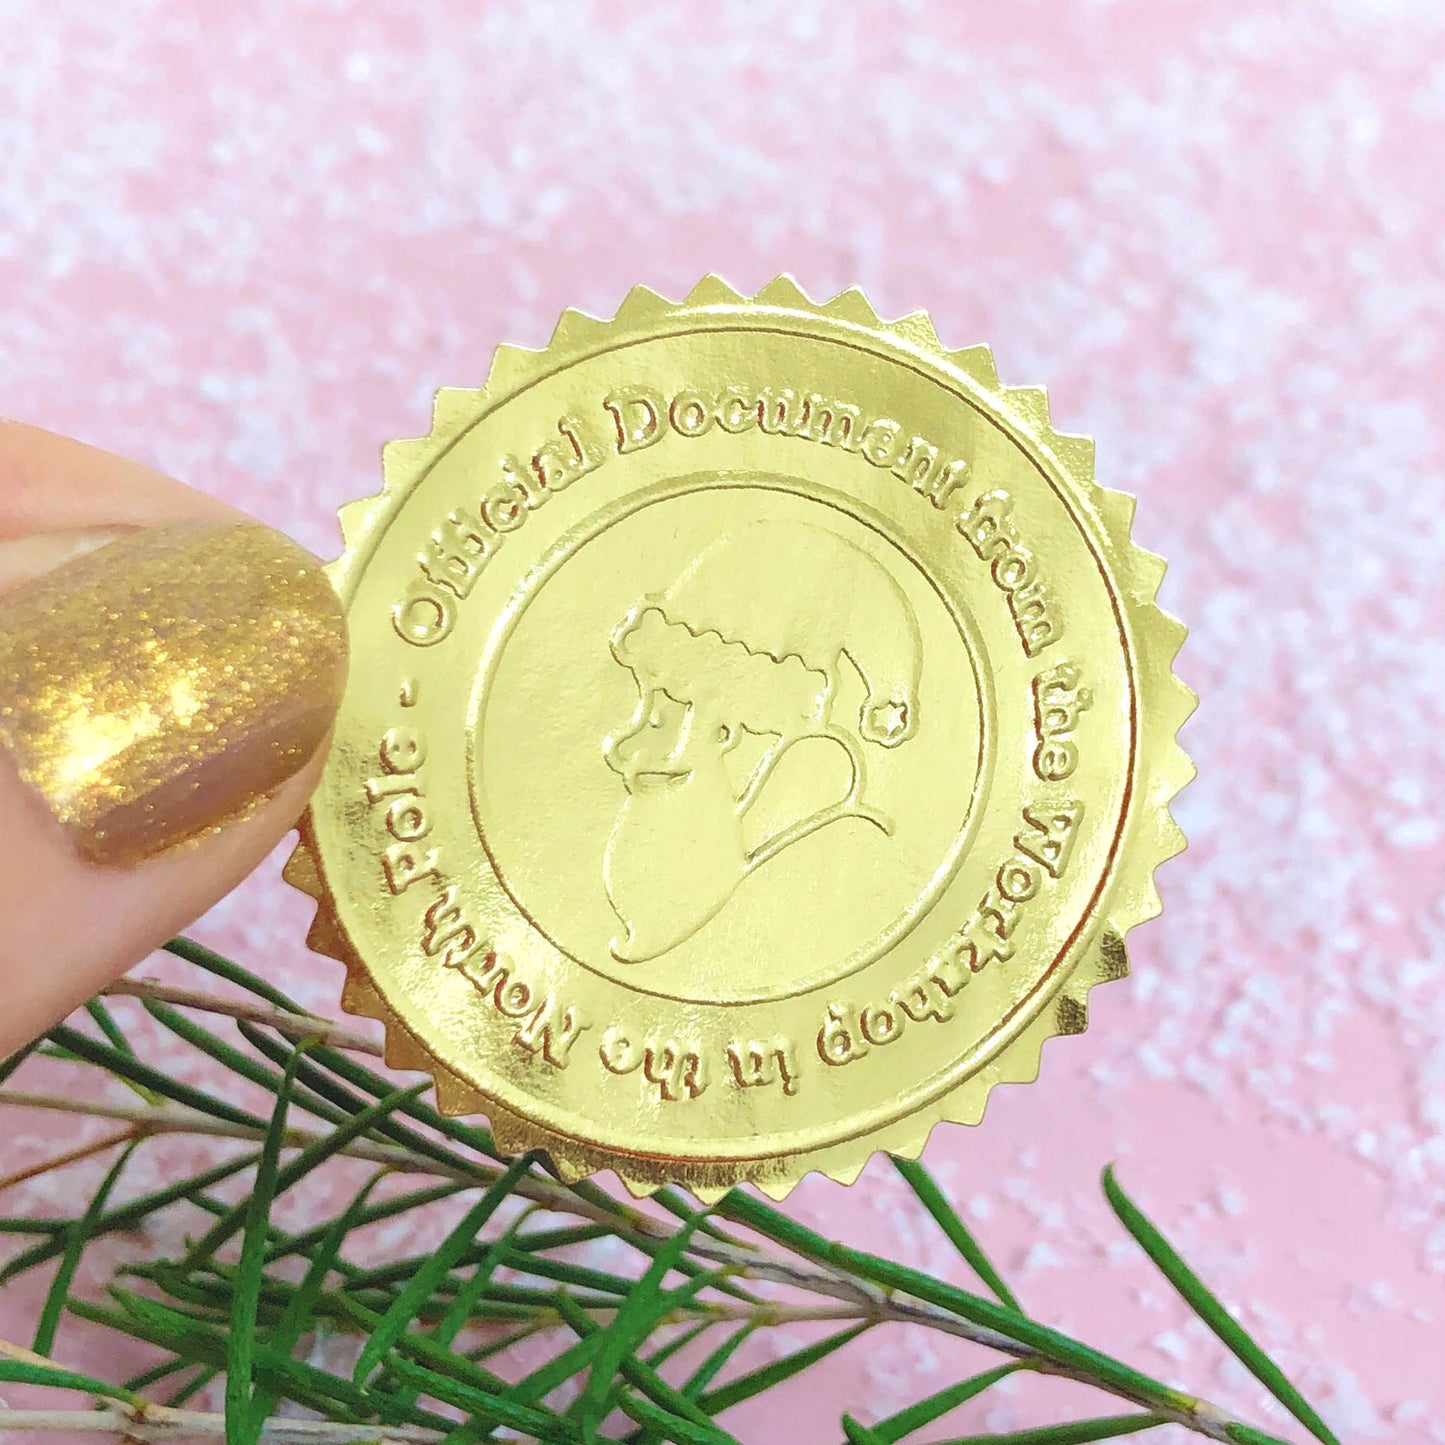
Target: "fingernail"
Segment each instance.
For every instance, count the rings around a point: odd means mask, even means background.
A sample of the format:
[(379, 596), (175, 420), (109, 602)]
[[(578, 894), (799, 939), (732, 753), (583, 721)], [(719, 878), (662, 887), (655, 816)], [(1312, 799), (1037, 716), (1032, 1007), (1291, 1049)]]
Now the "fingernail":
[(134, 531), (0, 591), (0, 742), (12, 753), (22, 778), (42, 797), (86, 859), (119, 865), (144, 860), (246, 815), (309, 762), (326, 736), (344, 691), (347, 656), (345, 621), (335, 592), (318, 559), (278, 532), (257, 523), (188, 522)]
[(10, 539), (0, 542), (0, 589), (38, 576), (134, 531), (135, 527), (111, 527), (75, 530)]

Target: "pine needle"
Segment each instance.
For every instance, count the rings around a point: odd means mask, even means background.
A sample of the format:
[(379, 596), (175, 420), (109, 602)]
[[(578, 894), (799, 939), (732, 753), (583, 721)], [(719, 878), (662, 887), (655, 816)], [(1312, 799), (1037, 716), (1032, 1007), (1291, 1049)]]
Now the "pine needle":
[(266, 1416), (255, 1409), (253, 1382), (258, 1307), (270, 1212), (278, 1188), (280, 1155), (295, 1074), (288, 1069), (278, 1090), (273, 1114), (264, 1139), (256, 1173), (256, 1183), (245, 1209), (244, 1236), (236, 1290), (233, 1297), (226, 1363), (226, 1445), (257, 1445)]
[(1288, 1411), (1324, 1445), (1339, 1445), (1338, 1439), (1280, 1369), (1197, 1276), (1118, 1184), (1111, 1165), (1102, 1172), (1105, 1196), (1123, 1225), (1193, 1311)]
[(1021, 1306), (940, 1188), (919, 1162), (890, 1155), (895, 1167), (919, 1200), (974, 1272), (1003, 1305), (1022, 1314)]
[(524, 1155), (515, 1161), (468, 1213), (411, 1279), (366, 1341), (352, 1376), (359, 1385), (366, 1382), (412, 1322), (423, 1304), (432, 1298), (443, 1278), (452, 1268), (483, 1226), (510, 1195), (514, 1184), (532, 1165), (531, 1155)]

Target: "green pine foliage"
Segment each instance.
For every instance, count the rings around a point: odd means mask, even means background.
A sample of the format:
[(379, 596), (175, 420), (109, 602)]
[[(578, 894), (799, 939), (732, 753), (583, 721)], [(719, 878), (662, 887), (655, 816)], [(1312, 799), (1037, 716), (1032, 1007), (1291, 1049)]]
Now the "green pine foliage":
[[(587, 1445), (737, 1445), (726, 1417), (877, 1329), (928, 1329), (991, 1349), (1000, 1361), (881, 1419), (839, 1418), (839, 1445), (881, 1445), (932, 1438), (944, 1417), (978, 1421), (993, 1388), (1025, 1370), (1063, 1377), (1096, 1389), (1111, 1412), (1010, 1434), (953, 1436), (954, 1445), (1076, 1445), (1176, 1427), (1239, 1445), (1295, 1445), (1031, 1317), (933, 1177), (916, 1161), (894, 1160), (910, 1191), (977, 1282), (975, 1291), (824, 1237), (749, 1191), (735, 1190), (708, 1210), (669, 1190), (640, 1206), (589, 1181), (564, 1185), (540, 1157), (500, 1158), (487, 1129), (446, 1117), (366, 1061), (377, 1048), (363, 1036), (310, 1014), (247, 970), (186, 939), (169, 948), (205, 976), (202, 990), (129, 982), (118, 987), (198, 1056), (189, 1078), (232, 1076), (236, 1088), (203, 1088), (147, 1062), (104, 1000), (0, 1067), (0, 1101), (110, 1120), (104, 1138), (0, 1181), (0, 1189), (103, 1153), (109, 1166), (98, 1189), (66, 1219), (0, 1218), (0, 1286), (37, 1270), (51, 1280), (29, 1345), (0, 1341), (0, 1383), (54, 1388), (54, 1408), (0, 1408), (0, 1430), (69, 1430), (143, 1441), (187, 1438), (245, 1445), (303, 1440), (313, 1445), (462, 1445), (505, 1438)], [(1320, 1416), (1122, 1189), (1110, 1168), (1103, 1191), (1121, 1224), (1192, 1310), (1316, 1442), (1339, 1445)], [(88, 1377), (63, 1363), (68, 1320), (151, 1346), (156, 1364), (123, 1383)], [(182, 1219), (183, 1248), (121, 1268), (102, 1293), (77, 1291), (84, 1256), (99, 1240)], [(126, 1176), (151, 1141), (178, 1133), (215, 1143), (195, 1173), (135, 1196)], [(457, 1221), (436, 1246), (378, 1262), (364, 1246), (373, 1225), (434, 1219), (440, 1209)], [(369, 1164), (368, 1179), (338, 1213), (282, 1228), (295, 1192), (334, 1199), (329, 1173)], [(821, 1332), (809, 1343), (748, 1368), (744, 1345), (769, 1331), (801, 1324)], [(34, 1061), (50, 1058), (90, 1075), (61, 1097), (26, 1092)], [(189, 1409), (213, 1385), (224, 1409)], [(609, 1269), (577, 1258), (602, 1241)], [(126, 1105), (108, 1103), (117, 1080), (134, 1095)], [(315, 1350), (317, 1338), (348, 1348)]]

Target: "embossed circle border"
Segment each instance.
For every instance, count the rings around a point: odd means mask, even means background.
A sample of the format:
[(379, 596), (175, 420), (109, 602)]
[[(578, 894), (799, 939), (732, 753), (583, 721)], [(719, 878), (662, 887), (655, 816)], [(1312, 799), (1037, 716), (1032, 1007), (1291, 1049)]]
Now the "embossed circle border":
[[(598, 978), (633, 993), (671, 1003), (724, 1008), (761, 1006), (825, 990), (873, 965), (899, 946), (930, 912), (939, 895), (957, 874), (990, 792), (989, 745), (995, 730), (993, 681), (977, 625), (906, 542), (889, 528), (883, 515), (856, 496), (834, 487), (821, 497), (807, 479), (776, 472), (761, 474), (750, 470), (713, 468), (681, 474), (618, 498), (554, 540), (526, 573), (525, 590), (516, 589), (484, 647), (466, 714), (467, 788), (480, 843), (500, 888), (516, 909), (518, 915), (563, 957)], [(705, 491), (743, 491), (747, 489), (777, 492), (827, 507), (875, 534), (914, 567), (944, 608), (959, 635), (973, 679), (978, 712), (978, 743), (972, 788), (959, 831), (918, 899), (881, 931), (881, 942), (862, 957), (850, 955), (845, 967), (786, 992), (725, 1000), (681, 996), (625, 981), (592, 965), (559, 943), (528, 910), (509, 885), (486, 834), (478, 791), (481, 770), (475, 744), (496, 664), (528, 606), (571, 557), (612, 528), (653, 506)], [(750, 478), (747, 482), (726, 480), (733, 474)], [(757, 481), (759, 474), (773, 477), (775, 482)]]

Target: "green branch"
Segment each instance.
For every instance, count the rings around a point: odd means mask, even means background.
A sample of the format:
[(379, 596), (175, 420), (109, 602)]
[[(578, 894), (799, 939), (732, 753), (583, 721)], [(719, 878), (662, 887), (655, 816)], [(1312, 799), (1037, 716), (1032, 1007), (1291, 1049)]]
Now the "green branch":
[[(654, 1198), (669, 1219), (585, 1181), (568, 1187), (532, 1159), (500, 1160), (488, 1130), (450, 1118), (366, 1063), (375, 1042), (303, 1010), (278, 989), (202, 946), (176, 939), (169, 950), (242, 996), (133, 980), (0, 1067), (0, 1106), (58, 1109), (124, 1127), (1, 1180), (8, 1187), (116, 1151), (103, 1183), (71, 1218), (0, 1220), (0, 1283), (40, 1269), (52, 1271), (32, 1350), (0, 1341), (0, 1380), (93, 1395), (96, 1409), (0, 1409), (0, 1431), (71, 1431), (147, 1442), (185, 1438), (237, 1445), (465, 1445), (505, 1429), (538, 1442), (725, 1445), (735, 1439), (717, 1417), (763, 1398), (876, 1328), (921, 1328), (988, 1348), (1002, 1360), (872, 1423), (842, 1415), (836, 1437), (853, 1445), (893, 1445), (950, 1416), (968, 1423), (974, 1401), (1022, 1370), (1065, 1376), (1133, 1409), (1003, 1435), (958, 1435), (959, 1444), (1068, 1445), (1146, 1432), (1165, 1422), (1233, 1445), (1282, 1445), (1261, 1427), (1026, 1315), (1011, 1288), (923, 1164), (895, 1159), (899, 1173), (986, 1293), (978, 1293), (825, 1237), (741, 1189), (704, 1212), (672, 1190)], [(1121, 1223), (1192, 1310), (1322, 1445), (1339, 1445), (1319, 1415), (1106, 1171), (1103, 1189)], [(174, 1215), (192, 1240), (180, 1253), (121, 1268), (103, 1301), (71, 1294), (87, 1249), (106, 1236), (152, 1227)], [(162, 1358), (136, 1379), (116, 1385), (64, 1367), (66, 1321), (80, 1319), (159, 1349)], [(378, 1261), (364, 1231), (383, 1220), (420, 1219), (455, 1198), (464, 1212), (439, 1248)], [(303, 1189), (314, 1199), (347, 1159), (372, 1163), (374, 1174), (344, 1208), (289, 1232), (278, 1223), (277, 1200)], [(127, 1198), (132, 1159), (167, 1134), (195, 1140), (195, 1173)], [(748, 1360), (750, 1343), (794, 1322), (818, 1322), (832, 1331), (763, 1363)], [(514, 1382), (483, 1364), (546, 1332), (558, 1343)], [(191, 1054), (172, 1074), (130, 1038), (136, 1024), (163, 1029)], [(72, 1089), (48, 1096), (21, 1091), (33, 1056), (75, 1071)], [(351, 1367), (321, 1365), (305, 1340), (314, 1332), (352, 1337)], [(177, 1408), (224, 1376), (224, 1411)], [(587, 1260), (576, 1253), (606, 1243), (632, 1253), (637, 1266)], [(131, 1103), (108, 1103), (106, 1083), (126, 1085)]]

